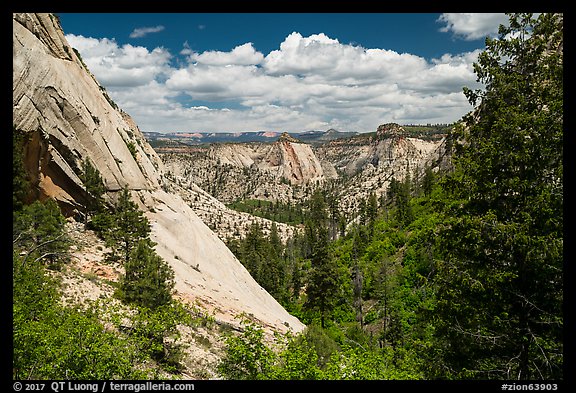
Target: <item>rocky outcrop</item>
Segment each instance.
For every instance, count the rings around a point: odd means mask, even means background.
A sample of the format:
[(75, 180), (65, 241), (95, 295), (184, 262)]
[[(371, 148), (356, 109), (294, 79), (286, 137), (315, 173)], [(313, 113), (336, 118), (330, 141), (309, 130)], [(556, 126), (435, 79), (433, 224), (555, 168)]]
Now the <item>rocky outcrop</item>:
[(29, 135), (26, 147), (26, 166), (35, 184), (38, 198), (55, 198), (66, 211), (70, 212), (84, 202), (85, 197), (80, 177), (82, 159), (89, 159), (100, 172), (108, 190), (116, 191), (124, 187), (136, 190), (150, 190), (158, 186), (157, 172), (162, 164), (128, 115), (116, 109), (104, 90), (86, 69), (74, 51), (67, 43), (56, 18), (48, 14), (13, 14), (13, 124), (16, 129), (24, 131)]
[(316, 152), (320, 160), (331, 162), (335, 168), (351, 176), (369, 168), (378, 168), (385, 171), (399, 180), (404, 178), (407, 170), (412, 170), (418, 167), (422, 167), (434, 150), (441, 144), (440, 140), (430, 141), (409, 137), (403, 128), (396, 123), (379, 125), (375, 135), (357, 137), (332, 141), (317, 148)]
[(255, 319), (268, 331), (302, 331), (304, 326), (298, 319), (289, 314), (258, 284), (213, 231), (211, 231), (184, 200), (177, 195), (157, 190), (151, 194), (155, 202), (153, 211), (146, 212), (152, 227), (152, 240), (157, 243), (155, 248), (159, 255), (169, 263), (175, 271), (176, 281), (176, 289), (180, 298), (193, 304), (198, 304), (218, 320), (234, 325), (238, 325), (237, 317), (241, 312)]
[[(163, 154), (167, 174), (163, 177), (162, 188), (181, 197), (192, 209), (199, 218), (224, 241), (244, 238), (254, 223), (258, 224), (266, 235), (270, 233), (273, 222), (267, 219), (228, 208), (225, 204), (201, 188), (190, 179), (192, 161), (187, 154), (172, 154)], [(276, 222), (277, 231), (281, 240), (285, 242), (292, 236), (296, 230), (295, 226)], [(234, 173), (230, 178), (226, 177), (221, 186), (213, 189), (224, 189), (229, 190), (234, 187), (232, 181), (241, 183), (241, 173)]]
[[(236, 143), (214, 144), (208, 148), (194, 147), (183, 153), (162, 153), (161, 157), (166, 167), (181, 187), (179, 192), (187, 197), (193, 209), (215, 228), (220, 235), (228, 238), (233, 233), (242, 237), (246, 230), (236, 230), (238, 221), (235, 215), (204, 208), (206, 197), (195, 192), (194, 187), (199, 185), (213, 197), (226, 204), (238, 200), (259, 199), (298, 205), (311, 196), (314, 188), (328, 180), (334, 180), (333, 190), (337, 193), (339, 209), (344, 216), (353, 220), (358, 211), (362, 199), (366, 199), (373, 192), (379, 197), (385, 195), (393, 178), (402, 181), (409, 172), (412, 180), (417, 182), (427, 166), (433, 170), (445, 169), (450, 166), (448, 142), (442, 134), (425, 137), (414, 137), (397, 123), (382, 124), (374, 133), (362, 134), (314, 145), (303, 143), (288, 134), (281, 135), (274, 144), (254, 143)], [(290, 228), (283, 228), (287, 237), (294, 231)]]
[(256, 168), (273, 176), (278, 180), (282, 179), (293, 185), (301, 185), (319, 182), (324, 179), (324, 171), (320, 162), (308, 144), (301, 142), (284, 132), (273, 144), (257, 143), (238, 143), (212, 144), (207, 154), (208, 158), (224, 166), (228, 165), (241, 168)]
[[(300, 185), (321, 182), (324, 178), (324, 172), (320, 162), (308, 144), (302, 143), (284, 132), (279, 139), (271, 148), (259, 168), (277, 171), (278, 175), (287, 180), (294, 185)], [(280, 159), (275, 160), (276, 157)]]
[(152, 240), (157, 243), (156, 250), (175, 270), (176, 288), (180, 297), (206, 306), (219, 318), (236, 324), (235, 316), (241, 313), (249, 314), (269, 330), (300, 332), (305, 326), (290, 314), (253, 280), (247, 271), (222, 242), (198, 217), (181, 197), (164, 191), (160, 185), (164, 170), (161, 160), (148, 144), (132, 119), (118, 108), (86, 68), (79, 57), (67, 42), (56, 17), (49, 14), (13, 14), (13, 117), (14, 129), (26, 133), (25, 165), (36, 191), (35, 198), (55, 198), (65, 213), (71, 215), (85, 203), (86, 195), (80, 178), (83, 161), (87, 159), (101, 172), (107, 191), (107, 199), (113, 200), (118, 190), (127, 187), (152, 224)]
[(443, 138), (428, 140), (411, 137), (402, 126), (395, 123), (387, 123), (379, 126), (375, 133), (344, 139), (335, 140), (319, 146), (315, 149), (318, 159), (324, 162), (330, 162), (339, 173), (344, 173), (348, 180), (340, 189), (339, 196), (339, 201), (342, 211), (353, 215), (359, 204), (359, 199), (366, 199), (372, 191), (379, 196), (386, 193), (392, 178), (402, 181), (409, 173), (413, 180), (416, 173), (422, 174), (426, 166), (436, 168), (447, 161), (446, 155), (445, 142)]

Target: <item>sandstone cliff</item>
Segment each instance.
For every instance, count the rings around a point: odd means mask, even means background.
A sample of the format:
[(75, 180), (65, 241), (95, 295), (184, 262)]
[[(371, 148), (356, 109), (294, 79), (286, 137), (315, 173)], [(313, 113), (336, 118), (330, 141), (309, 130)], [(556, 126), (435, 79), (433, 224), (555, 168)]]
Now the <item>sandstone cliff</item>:
[(308, 144), (302, 143), (285, 133), (283, 133), (276, 142), (270, 144), (258, 143), (236, 144), (212, 144), (207, 156), (223, 165), (229, 165), (242, 168), (249, 168), (254, 167), (271, 175), (277, 179), (282, 179), (293, 185), (302, 185), (321, 181), (324, 177), (322, 165)]
[[(324, 172), (321, 164), (309, 145), (298, 141), (291, 137), (285, 132), (270, 150), (268, 155), (264, 161), (273, 168), (278, 167), (278, 171), (279, 175), (288, 180), (291, 184), (300, 185), (310, 183), (316, 183), (324, 180)], [(279, 155), (280, 160), (276, 162), (271, 158)]]
[(335, 168), (349, 175), (355, 175), (369, 167), (384, 169), (389, 175), (394, 176), (399, 180), (403, 178), (407, 169), (413, 169), (424, 164), (435, 149), (441, 144), (441, 140), (427, 141), (416, 138), (409, 137), (402, 127), (394, 123), (379, 125), (375, 135), (355, 137), (350, 139), (343, 139), (332, 141), (317, 148), (316, 152), (320, 160), (331, 162)]
[[(415, 137), (397, 123), (380, 124), (376, 132), (331, 140), (313, 145), (301, 142), (284, 133), (275, 143), (231, 143), (213, 144), (208, 147), (191, 147), (181, 153), (164, 153), (160, 155), (165, 167), (175, 176), (184, 191), (191, 195), (196, 184), (206, 190), (211, 196), (224, 203), (230, 203), (240, 199), (259, 199), (297, 204), (311, 196), (314, 188), (329, 181), (334, 181), (334, 189), (337, 194), (340, 211), (351, 220), (357, 212), (361, 199), (366, 199), (372, 191), (379, 197), (386, 193), (392, 178), (402, 181), (409, 172), (414, 181), (418, 175), (423, 175), (426, 166), (436, 170), (450, 166), (450, 160), (447, 154), (446, 141), (442, 134), (426, 138)], [(229, 226), (235, 219), (221, 221), (222, 211), (209, 211), (201, 206), (205, 203), (187, 198), (195, 211), (202, 214), (208, 222), (224, 222), (218, 233), (227, 238), (230, 234)]]
[[(185, 186), (189, 184), (191, 190), (196, 184), (223, 203), (230, 203), (240, 199), (258, 199), (288, 203), (303, 199), (308, 189), (312, 188), (328, 179), (336, 177), (336, 172), (330, 163), (320, 161), (309, 144), (303, 143), (285, 133), (272, 143), (215, 143), (205, 147), (188, 147), (185, 152), (160, 153), (167, 172), (178, 177), (178, 181)], [(198, 205), (192, 201), (195, 209)]]
[(176, 275), (176, 289), (181, 297), (205, 305), (217, 318), (236, 323), (234, 316), (243, 312), (251, 315), (271, 331), (302, 330), (304, 325), (288, 313), (265, 291), (257, 284), (224, 244), (194, 213), (180, 197), (161, 190), (160, 180), (164, 172), (163, 164), (131, 118), (118, 108), (98, 83), (66, 40), (56, 17), (49, 14), (13, 14), (13, 127), (28, 134), (25, 149), (25, 164), (36, 191), (36, 198), (55, 198), (65, 213), (72, 216), (84, 203), (86, 196), (80, 177), (82, 160), (89, 159), (102, 175), (109, 200), (114, 200), (116, 192), (124, 187), (130, 189), (135, 200), (146, 213), (152, 225), (152, 238), (157, 244), (157, 251), (174, 268)]
[(366, 199), (372, 191), (378, 196), (386, 193), (392, 178), (402, 181), (409, 172), (413, 180), (416, 172), (422, 174), (425, 167), (438, 167), (438, 162), (444, 158), (444, 139), (425, 140), (418, 138), (410, 137), (403, 127), (395, 123), (389, 123), (378, 126), (377, 132), (345, 139), (334, 140), (319, 146), (314, 150), (320, 162), (329, 162), (346, 180), (340, 188), (338, 196), (341, 210), (352, 215), (357, 209), (360, 199)]
[[(223, 240), (244, 238), (253, 223), (257, 223), (262, 229), (264, 233), (269, 234), (272, 227), (272, 221), (267, 219), (228, 208), (225, 204), (197, 185), (191, 178), (193, 160), (188, 159), (188, 154), (171, 154), (162, 154), (166, 171), (162, 179), (162, 188), (180, 196), (192, 209), (197, 216), (205, 223)], [(296, 229), (294, 226), (282, 223), (276, 223), (279, 237), (284, 242), (293, 235)], [(234, 185), (230, 182), (239, 182), (242, 177), (242, 171), (238, 173), (226, 172), (231, 177), (220, 183), (227, 185), (220, 188), (229, 189)], [(218, 176), (217, 167), (211, 166), (215, 169), (214, 174)]]
[(125, 187), (135, 190), (150, 190), (158, 186), (157, 173), (162, 164), (128, 115), (116, 109), (104, 90), (87, 70), (72, 48), (68, 44), (55, 17), (48, 14), (13, 14), (13, 121), (15, 128), (28, 132), (30, 140), (26, 148), (26, 168), (37, 182), (37, 198), (54, 197), (67, 212), (83, 203), (85, 196), (79, 176), (81, 159), (89, 158), (100, 172), (108, 190), (115, 191)]

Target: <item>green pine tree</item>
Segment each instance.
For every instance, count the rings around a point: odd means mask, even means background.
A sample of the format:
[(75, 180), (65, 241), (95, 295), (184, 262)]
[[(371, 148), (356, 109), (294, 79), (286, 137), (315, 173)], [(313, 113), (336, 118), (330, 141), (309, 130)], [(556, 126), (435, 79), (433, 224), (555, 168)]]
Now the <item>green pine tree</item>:
[(369, 235), (372, 236), (374, 231), (374, 226), (378, 213), (378, 201), (375, 193), (371, 192), (368, 198), (366, 205), (366, 216)]
[(455, 172), (442, 183), (453, 201), (447, 213), (452, 217), (441, 236), (443, 257), (437, 271), (438, 295), (436, 332), (444, 352), (444, 366), (452, 376), (468, 378), (538, 379), (562, 379), (563, 351), (563, 274), (563, 16), (556, 14), (541, 14), (536, 20), (529, 14), (511, 14), (509, 27), (500, 26), (499, 38), (486, 40), (486, 49), (474, 65), (478, 80), (486, 85), (485, 92), (465, 90), (471, 104), (478, 105), (475, 112), (467, 116), (458, 131), (454, 154)]
[(124, 264), (128, 263), (130, 259), (132, 251), (137, 245), (140, 240), (147, 239), (150, 233), (150, 226), (148, 220), (131, 199), (128, 189), (124, 188), (121, 192), (117, 203), (114, 208), (103, 234), (107, 245), (112, 248), (112, 252), (108, 255), (108, 259), (119, 260)]
[(22, 209), (26, 201), (26, 198), (30, 189), (28, 177), (24, 165), (24, 140), (25, 136), (24, 133), (13, 128), (12, 140), (13, 144), (13, 148), (12, 152), (13, 156), (13, 163), (12, 167), (13, 173), (13, 186), (12, 190), (13, 196), (13, 211), (18, 211)]
[(138, 241), (136, 247), (132, 250), (130, 258), (124, 265), (125, 273), (121, 280), (117, 295), (123, 300), (128, 303), (133, 303), (139, 306), (154, 309), (170, 303), (174, 286), (174, 274), (171, 268), (160, 256), (156, 254), (149, 240), (143, 239)]
[(427, 165), (424, 170), (424, 175), (423, 175), (421, 187), (423, 192), (425, 196), (430, 196), (434, 184), (435, 178), (434, 172), (432, 171), (432, 167)]
[(89, 216), (101, 212), (105, 208), (103, 196), (106, 190), (103, 180), (100, 173), (96, 167), (95, 168), (87, 157), (82, 164), (82, 173), (80, 177), (84, 185), (87, 195), (84, 207), (85, 225), (88, 225)]
[(303, 307), (307, 310), (317, 310), (320, 315), (321, 326), (325, 327), (326, 318), (329, 317), (336, 304), (336, 302), (339, 297), (339, 289), (341, 285), (341, 278), (337, 263), (331, 256), (329, 246), (329, 235), (327, 211), (327, 207), (323, 195), (318, 190), (312, 195), (310, 215), (312, 219), (308, 225), (310, 227), (312, 240), (311, 268), (308, 274), (308, 278), (306, 292), (306, 300)]
[(246, 236), (241, 242), (240, 250), (241, 260), (243, 264), (254, 279), (262, 285), (263, 281), (262, 271), (266, 256), (266, 241), (262, 229), (258, 223), (252, 223)]
[(53, 199), (49, 199), (43, 202), (36, 201), (29, 205), (25, 205), (22, 210), (13, 212), (13, 243), (14, 247), (20, 249), (24, 256), (23, 263), (33, 260), (41, 260), (52, 268), (59, 268), (60, 264), (68, 258), (67, 251), (69, 247), (69, 241), (65, 231), (65, 219), (61, 213), (57, 203)]

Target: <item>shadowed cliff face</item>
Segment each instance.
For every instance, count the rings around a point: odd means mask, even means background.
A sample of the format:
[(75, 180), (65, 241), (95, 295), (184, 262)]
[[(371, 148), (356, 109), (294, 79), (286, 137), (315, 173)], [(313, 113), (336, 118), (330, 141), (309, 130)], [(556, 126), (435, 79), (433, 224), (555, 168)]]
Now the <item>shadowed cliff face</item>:
[(85, 203), (86, 194), (80, 177), (83, 160), (89, 159), (101, 174), (107, 190), (107, 200), (113, 201), (118, 191), (125, 187), (130, 190), (134, 201), (139, 205), (151, 222), (151, 239), (157, 243), (157, 252), (174, 268), (178, 297), (203, 304), (219, 319), (239, 324), (233, 317), (242, 313), (250, 314), (269, 331), (300, 331), (305, 327), (300, 321), (289, 314), (258, 284), (224, 244), (198, 217), (180, 197), (162, 190), (160, 184), (164, 175), (163, 164), (129, 115), (118, 109), (66, 41), (57, 18), (49, 14), (13, 14), (13, 120), (14, 128), (25, 133), (24, 161), (35, 192), (34, 199), (52, 198), (57, 200), (65, 214), (71, 215)]

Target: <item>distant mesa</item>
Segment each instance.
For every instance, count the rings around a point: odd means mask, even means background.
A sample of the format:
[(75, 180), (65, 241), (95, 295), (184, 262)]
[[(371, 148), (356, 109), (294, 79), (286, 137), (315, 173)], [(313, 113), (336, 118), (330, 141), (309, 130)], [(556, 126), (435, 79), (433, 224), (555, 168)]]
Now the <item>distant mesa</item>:
[(175, 134), (181, 137), (198, 138), (202, 138), (204, 135), (200, 133), (193, 133), (182, 132), (178, 133), (173, 133), (170, 135)]
[(277, 132), (267, 131), (263, 131), (265, 132), (261, 132), (257, 135), (264, 137), (273, 138), (279, 135), (278, 134)]

